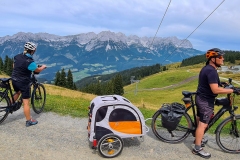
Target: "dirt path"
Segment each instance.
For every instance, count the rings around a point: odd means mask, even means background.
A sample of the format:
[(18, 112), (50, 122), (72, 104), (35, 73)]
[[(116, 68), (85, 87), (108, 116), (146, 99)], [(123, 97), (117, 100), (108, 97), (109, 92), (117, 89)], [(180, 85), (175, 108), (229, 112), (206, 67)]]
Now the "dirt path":
[[(8, 117), (0, 126), (0, 160), (33, 160), (31, 159), (40, 160), (89, 160), (104, 159), (96, 152), (89, 147), (87, 136), (87, 118), (73, 118), (65, 116), (60, 116), (53, 113), (43, 113), (39, 115), (31, 114), (40, 122), (35, 126), (25, 127), (25, 119), (22, 110), (22, 108)], [(191, 146), (193, 141), (193, 137), (189, 137), (183, 142), (179, 144), (169, 144), (157, 140), (150, 130), (144, 137), (143, 143), (139, 138), (128, 139), (124, 139), (124, 145), (122, 154), (113, 159), (116, 160), (175, 160), (179, 159), (184, 160), (194, 159), (198, 160), (203, 159), (191, 153)], [(212, 154), (212, 160), (240, 160), (240, 154), (230, 154), (222, 152), (216, 144), (214, 137), (209, 136), (209, 142), (205, 148)]]

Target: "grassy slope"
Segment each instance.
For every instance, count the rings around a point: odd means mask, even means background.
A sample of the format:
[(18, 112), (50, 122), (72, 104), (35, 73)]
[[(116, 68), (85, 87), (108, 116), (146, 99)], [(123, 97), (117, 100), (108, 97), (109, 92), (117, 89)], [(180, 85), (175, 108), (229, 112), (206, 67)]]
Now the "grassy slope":
[[(136, 88), (136, 84), (132, 84), (128, 86), (124, 87), (125, 94), (123, 95), (127, 98), (134, 104), (140, 108), (143, 113), (149, 113), (151, 114), (145, 114), (149, 117), (151, 117), (152, 113), (161, 107), (163, 103), (177, 102), (184, 103), (181, 101), (182, 97), (182, 91), (186, 90), (189, 91), (196, 91), (197, 84), (198, 82), (198, 78), (192, 81), (182, 85), (173, 88), (160, 90), (155, 89), (159, 88), (172, 85), (185, 79), (193, 76), (197, 76), (200, 70), (204, 64), (196, 65), (187, 67), (177, 68), (171, 67), (168, 71), (161, 73), (156, 74), (143, 79), (138, 83)], [(221, 73), (219, 77), (231, 78), (234, 80), (240, 81), (240, 74), (225, 74)], [(239, 98), (235, 98), (235, 105), (240, 106), (240, 102)], [(218, 111), (219, 107), (215, 107), (215, 113)], [(144, 89), (149, 89), (154, 88), (154, 90), (142, 90)], [(225, 97), (225, 95), (219, 95), (219, 97)], [(240, 114), (240, 108), (236, 113)], [(224, 117), (228, 116), (227, 113)], [(137, 92), (136, 90), (137, 87)]]
[[(197, 79), (194, 80), (187, 83), (170, 89), (159, 90), (156, 88), (160, 88), (173, 85), (188, 78), (193, 76), (197, 76), (203, 64), (192, 66), (180, 68), (176, 68), (176, 64), (169, 66), (169, 70), (164, 72), (159, 73), (145, 78), (141, 80), (138, 84), (132, 84), (128, 86), (124, 87), (125, 94), (123, 96), (130, 100), (135, 106), (139, 107), (143, 114), (145, 118), (151, 118), (155, 111), (160, 108), (163, 103), (178, 102), (182, 103), (181, 99), (182, 97), (182, 90), (195, 91), (197, 86)], [(45, 111), (50, 111), (55, 112), (62, 115), (69, 115), (75, 117), (87, 117), (88, 107), (91, 101), (97, 95), (88, 94), (59, 87), (53, 85), (45, 84), (46, 89), (47, 93), (47, 99), (45, 109)], [(220, 74), (221, 77), (230, 78), (240, 81), (240, 74)], [(236, 97), (236, 105), (240, 106), (240, 102)], [(0, 77), (6, 77), (8, 76), (2, 75)], [(237, 113), (240, 113), (240, 109), (239, 109)], [(224, 96), (223, 94), (218, 96)], [(218, 108), (216, 106), (216, 111)]]
[(90, 105), (90, 101), (97, 95), (88, 94), (76, 91), (71, 90), (56, 86), (47, 84), (45, 84), (47, 95), (47, 99), (46, 104), (45, 111), (50, 111), (55, 112), (62, 115), (70, 115), (74, 117), (86, 117), (88, 112), (88, 106)]

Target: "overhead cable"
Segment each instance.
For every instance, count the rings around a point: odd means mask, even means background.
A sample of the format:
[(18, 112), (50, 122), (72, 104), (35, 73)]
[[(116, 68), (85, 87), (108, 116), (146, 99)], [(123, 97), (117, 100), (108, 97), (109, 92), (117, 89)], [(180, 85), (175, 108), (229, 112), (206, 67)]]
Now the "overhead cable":
[(156, 32), (154, 37), (150, 46), (152, 45), (155, 38), (161, 25), (166, 14), (171, 3), (171, 0), (170, 0), (167, 8), (161, 21)]
[[(222, 4), (225, 0), (223, 0), (211, 13), (206, 17), (208, 18), (206, 18), (198, 25), (196, 29), (193, 29), (195, 30), (191, 32), (187, 37), (188, 38), (186, 38), (177, 46), (181, 46), (181, 44), (183, 44), (196, 30), (210, 17)], [(162, 63), (168, 58), (173, 54), (171, 54), (163, 60)], [(172, 51), (173, 53), (177, 48)]]

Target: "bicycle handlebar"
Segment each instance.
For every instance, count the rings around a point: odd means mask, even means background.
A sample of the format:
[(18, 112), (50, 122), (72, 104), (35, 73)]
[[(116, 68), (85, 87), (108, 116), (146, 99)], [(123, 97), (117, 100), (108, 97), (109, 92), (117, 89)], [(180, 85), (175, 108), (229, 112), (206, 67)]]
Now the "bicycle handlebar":
[[(42, 65), (38, 65), (38, 69), (40, 67), (42, 67)], [(48, 67), (43, 68), (46, 69)]]
[(222, 84), (224, 88), (233, 89), (235, 94), (240, 95), (240, 88), (236, 87), (234, 87), (233, 83), (232, 85), (232, 80), (230, 77), (228, 80), (228, 83), (224, 82), (226, 83)]
[[(33, 74), (39, 74), (41, 72), (37, 72), (33, 71)], [(43, 66), (41, 65), (36, 66), (39, 68)], [(43, 68), (46, 69), (48, 67)]]

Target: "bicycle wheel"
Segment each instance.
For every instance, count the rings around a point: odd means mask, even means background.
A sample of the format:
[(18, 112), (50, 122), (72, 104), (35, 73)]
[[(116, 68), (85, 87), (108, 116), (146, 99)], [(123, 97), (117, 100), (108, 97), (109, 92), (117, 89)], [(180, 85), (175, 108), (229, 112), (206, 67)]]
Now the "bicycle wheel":
[(36, 88), (35, 86), (32, 93), (31, 101), (33, 110), (34, 110), (34, 112), (38, 114), (42, 112), (44, 108), (46, 100), (46, 92), (45, 88), (43, 84), (38, 84)]
[(190, 133), (190, 129), (192, 129), (192, 122), (188, 114), (186, 113), (182, 116), (180, 121), (176, 129), (172, 131), (167, 130), (167, 129), (162, 126), (161, 118), (161, 114), (158, 110), (154, 115), (152, 119), (151, 127), (154, 134), (157, 138), (164, 142), (171, 143), (178, 143), (184, 140)]
[(216, 141), (219, 147), (224, 151), (230, 153), (240, 153), (240, 115), (236, 115), (236, 121), (232, 121), (234, 120), (230, 117), (226, 119), (221, 123), (217, 129), (216, 134)]
[(123, 148), (123, 140), (118, 136), (114, 134), (108, 134), (104, 136), (103, 136), (100, 140), (98, 144), (98, 148), (99, 152), (103, 157), (108, 158), (112, 158), (117, 156), (122, 152)]
[(9, 113), (9, 111), (6, 107), (10, 105), (10, 102), (9, 97), (3, 97), (3, 93), (0, 93), (0, 124), (6, 119)]

